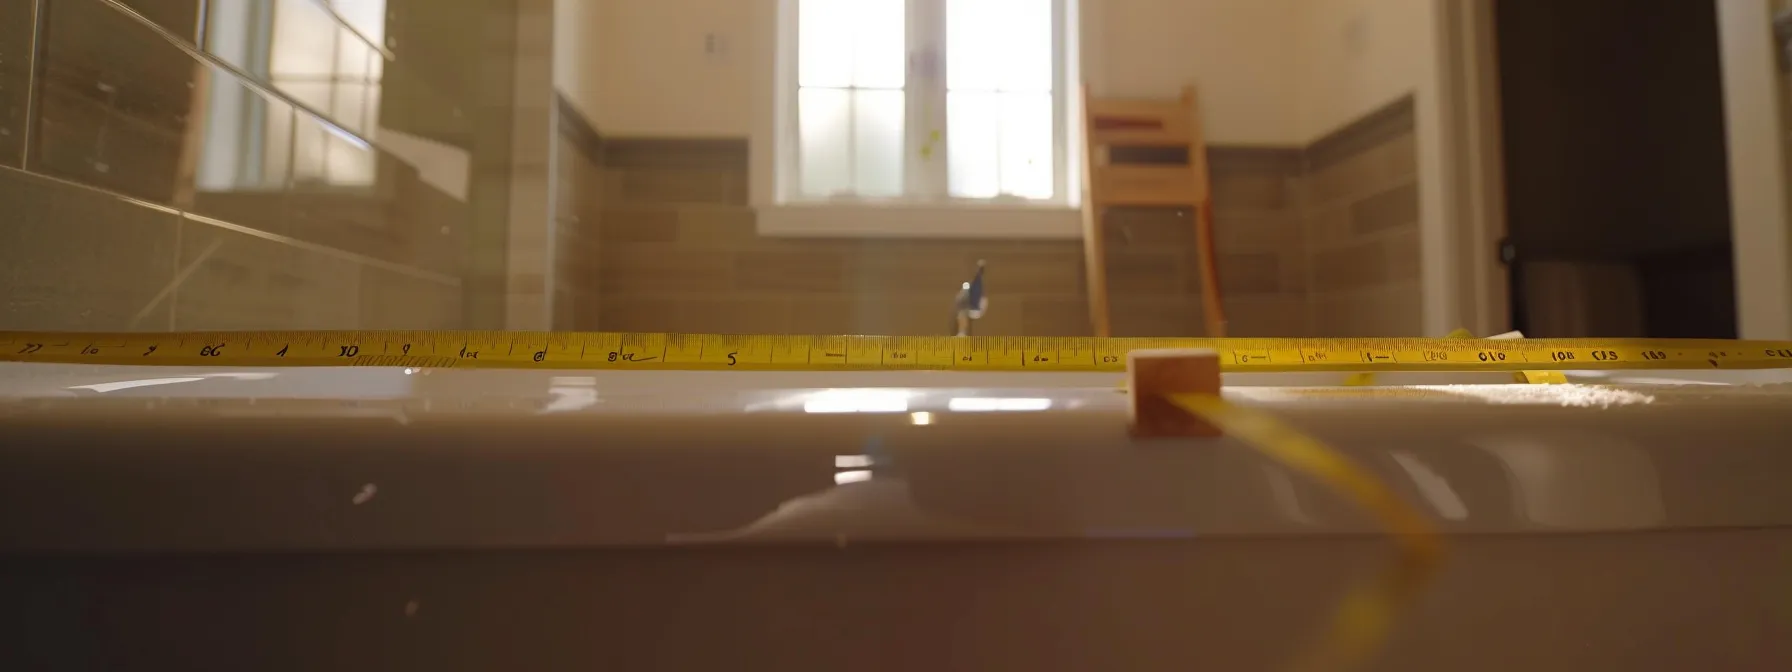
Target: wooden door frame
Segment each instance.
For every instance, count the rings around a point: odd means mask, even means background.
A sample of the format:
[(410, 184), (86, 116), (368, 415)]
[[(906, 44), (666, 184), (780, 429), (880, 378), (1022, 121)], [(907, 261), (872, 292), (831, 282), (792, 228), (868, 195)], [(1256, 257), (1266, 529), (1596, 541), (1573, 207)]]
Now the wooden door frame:
[(1736, 296), (1739, 337), (1755, 339), (1792, 339), (1792, 220), (1787, 188), (1792, 172), (1786, 148), (1788, 119), (1784, 89), (1786, 84), (1773, 27), (1773, 3), (1769, 0), (1717, 0), (1729, 167)]
[[(1792, 339), (1792, 153), (1786, 150), (1792, 121), (1772, 23), (1773, 0), (1715, 0), (1721, 48), (1739, 337), (1755, 339)], [(1434, 0), (1438, 17), (1441, 105), (1445, 124), (1447, 215), (1452, 223), (1456, 317), (1477, 334), (1502, 332), (1510, 326), (1509, 273), (1498, 257), (1507, 228), (1496, 14), (1497, 1)]]
[(1510, 330), (1511, 320), (1508, 271), (1499, 252), (1507, 232), (1506, 195), (1495, 0), (1464, 2), (1460, 0), (1434, 0), (1438, 59), (1438, 86), (1443, 157), (1442, 174), (1447, 256), (1451, 268), (1444, 289), (1453, 308), (1447, 319), (1477, 335), (1489, 336)]

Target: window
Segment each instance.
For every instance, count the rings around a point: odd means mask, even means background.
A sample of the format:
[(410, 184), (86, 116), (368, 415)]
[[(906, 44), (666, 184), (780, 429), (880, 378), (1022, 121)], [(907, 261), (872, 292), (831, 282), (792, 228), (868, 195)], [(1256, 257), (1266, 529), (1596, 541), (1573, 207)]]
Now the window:
[[(224, 78), (215, 78), (208, 103), (206, 147), (199, 168), (200, 188), (211, 191), (278, 188), (287, 184), (334, 187), (366, 187), (374, 184), (378, 157), (364, 139), (376, 135), (385, 58), (375, 46), (383, 39), (386, 0), (245, 0), (207, 4), (204, 48), (327, 118), (327, 124)], [(353, 31), (344, 28), (338, 19), (354, 27)]]
[(793, 119), (786, 142), (788, 169), (779, 187), (785, 201), (1011, 202), (1064, 204), (1066, 195), (1064, 0), (796, 0)]
[[(383, 40), (386, 0), (274, 0), (269, 42), (269, 83), (354, 134), (370, 138), (376, 131), (384, 56), (365, 40)], [(269, 160), (276, 163), (288, 158), (278, 142), (290, 136), (291, 179), (296, 183), (354, 186), (373, 185), (376, 157), (362, 141), (307, 119), (275, 116), (266, 120), (270, 145)], [(347, 31), (338, 22), (338, 17), (356, 27), (356, 32)]]

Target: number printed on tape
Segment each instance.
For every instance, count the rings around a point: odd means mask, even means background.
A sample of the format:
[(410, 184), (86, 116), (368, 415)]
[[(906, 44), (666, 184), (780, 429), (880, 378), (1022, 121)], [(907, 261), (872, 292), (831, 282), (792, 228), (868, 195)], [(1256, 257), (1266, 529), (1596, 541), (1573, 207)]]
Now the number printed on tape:
[(1136, 339), (979, 337), (778, 336), (634, 333), (269, 331), (257, 332), (156, 333), (97, 336), (83, 333), (0, 332), (0, 361), (185, 366), (451, 366), (459, 368), (694, 370), (821, 370), (1124, 371), (1129, 352), (1139, 349), (1198, 348), (1220, 352), (1222, 368), (1234, 371), (1335, 371), (1344, 372), (1498, 370), (1792, 368), (1792, 342), (1655, 339), (1546, 339), (1491, 341), (1475, 339), (1390, 339), (1164, 338)]

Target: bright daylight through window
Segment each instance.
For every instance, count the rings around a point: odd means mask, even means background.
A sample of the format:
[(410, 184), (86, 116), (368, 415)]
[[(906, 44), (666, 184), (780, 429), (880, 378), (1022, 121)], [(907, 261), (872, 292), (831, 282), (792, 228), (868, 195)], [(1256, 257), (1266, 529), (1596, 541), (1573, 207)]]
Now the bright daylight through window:
[(1060, 0), (799, 0), (797, 19), (795, 185), (789, 192), (799, 200), (845, 200), (935, 202), (954, 200), (1063, 202), (1065, 193)]
[[(372, 187), (376, 181), (377, 157), (365, 139), (378, 135), (385, 56), (376, 48), (385, 38), (386, 0), (271, 0), (256, 2), (236, 1), (206, 3), (205, 50), (309, 108), (308, 114), (295, 114), (291, 108), (229, 80), (218, 80), (207, 93), (205, 151), (197, 173), (201, 190), (218, 191), (273, 189), (289, 183), (314, 187)], [(329, 123), (310, 117), (312, 112)]]

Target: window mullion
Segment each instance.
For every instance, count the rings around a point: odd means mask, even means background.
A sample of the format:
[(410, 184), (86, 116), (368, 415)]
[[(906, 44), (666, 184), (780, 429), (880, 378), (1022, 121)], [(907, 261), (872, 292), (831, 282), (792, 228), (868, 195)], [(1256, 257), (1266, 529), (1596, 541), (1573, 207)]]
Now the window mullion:
[(947, 62), (945, 31), (947, 0), (909, 0), (912, 21), (909, 42), (911, 50), (911, 79), (909, 89), (911, 98), (910, 139), (915, 180), (914, 196), (925, 199), (943, 199), (947, 192), (946, 66)]
[(1083, 120), (1071, 118), (1070, 96), (1080, 92), (1080, 83), (1072, 83), (1067, 76), (1069, 31), (1075, 29), (1067, 23), (1068, 14), (1064, 0), (1053, 0), (1053, 25), (1052, 48), (1053, 67), (1052, 87), (1054, 199), (1064, 202), (1070, 202), (1070, 190), (1081, 187), (1071, 179), (1069, 160), (1069, 143), (1072, 137), (1081, 138), (1081, 131), (1071, 133), (1072, 124), (1080, 124)]
[(924, 92), (921, 84), (924, 67), (924, 30), (922, 30), (925, 0), (906, 0), (906, 29), (905, 42), (907, 67), (904, 83), (904, 96), (905, 104), (903, 158), (905, 181), (904, 197), (921, 199), (929, 193), (930, 187), (922, 149), (925, 143), (926, 107)]

